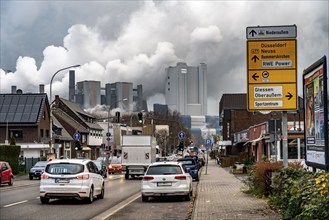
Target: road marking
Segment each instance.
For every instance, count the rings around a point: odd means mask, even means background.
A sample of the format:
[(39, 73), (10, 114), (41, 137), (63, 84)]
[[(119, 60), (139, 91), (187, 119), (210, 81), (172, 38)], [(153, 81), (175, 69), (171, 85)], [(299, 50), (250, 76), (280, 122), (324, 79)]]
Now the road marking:
[(133, 202), (141, 196), (141, 193), (139, 192), (125, 200), (118, 204), (114, 206), (108, 210), (98, 215), (91, 219), (92, 220), (104, 220), (108, 218), (128, 205)]
[(4, 208), (16, 205), (23, 203), (28, 202), (28, 200), (23, 200), (25, 201), (22, 201), (10, 204), (3, 206)]

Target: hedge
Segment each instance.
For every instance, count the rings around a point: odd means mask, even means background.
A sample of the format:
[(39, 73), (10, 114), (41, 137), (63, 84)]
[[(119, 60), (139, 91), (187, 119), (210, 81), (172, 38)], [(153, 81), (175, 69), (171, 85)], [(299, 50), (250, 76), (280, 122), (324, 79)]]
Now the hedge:
[(0, 145), (0, 160), (3, 161), (7, 161), (10, 165), (12, 169), (13, 174), (15, 175), (19, 173), (19, 163), (18, 159), (20, 154), (21, 148), (21, 146), (15, 145)]

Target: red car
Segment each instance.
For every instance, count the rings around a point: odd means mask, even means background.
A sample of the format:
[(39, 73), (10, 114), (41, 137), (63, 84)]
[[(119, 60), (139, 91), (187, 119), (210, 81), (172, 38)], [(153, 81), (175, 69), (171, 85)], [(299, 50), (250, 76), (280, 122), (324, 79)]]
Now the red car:
[(6, 183), (11, 186), (12, 184), (13, 186), (13, 180), (14, 176), (12, 172), (12, 170), (8, 162), (2, 161), (0, 161), (0, 185)]

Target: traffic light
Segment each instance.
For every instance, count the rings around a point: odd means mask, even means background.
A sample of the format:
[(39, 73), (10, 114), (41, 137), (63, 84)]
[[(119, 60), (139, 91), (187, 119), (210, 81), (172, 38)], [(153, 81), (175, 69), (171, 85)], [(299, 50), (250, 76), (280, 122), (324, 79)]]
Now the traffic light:
[(184, 143), (181, 141), (179, 144), (179, 151), (184, 151)]
[(139, 125), (142, 125), (143, 123), (143, 116), (142, 112), (139, 112), (138, 115), (138, 121)]
[(120, 123), (120, 112), (117, 112), (115, 113), (116, 117), (116, 123)]
[(75, 144), (75, 150), (77, 151), (81, 151), (82, 149), (82, 147), (79, 141), (76, 141)]

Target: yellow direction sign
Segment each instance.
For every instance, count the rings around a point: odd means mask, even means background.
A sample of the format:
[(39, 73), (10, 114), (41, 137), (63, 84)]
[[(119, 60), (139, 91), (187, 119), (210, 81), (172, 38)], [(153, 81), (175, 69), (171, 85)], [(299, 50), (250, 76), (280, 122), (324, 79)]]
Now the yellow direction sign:
[(296, 69), (297, 66), (296, 61), (296, 43), (297, 45), (295, 38), (290, 40), (267, 40), (259, 41), (257, 40), (247, 41), (247, 61), (248, 69)]
[(272, 84), (264, 85), (254, 84), (248, 86), (248, 96), (249, 94), (248, 103), (248, 109), (252, 111), (277, 110), (279, 109), (282, 110), (296, 110), (297, 96), (294, 94), (297, 94), (297, 88), (296, 84), (292, 83), (285, 84)]
[(248, 72), (247, 70), (248, 92), (248, 111), (271, 111), (296, 110), (297, 108), (298, 97), (297, 88), (297, 58), (296, 47), (297, 43), (296, 39), (285, 39), (275, 40), (251, 40), (247, 41), (247, 64)]
[(296, 70), (293, 70), (289, 69), (287, 70), (249, 70), (248, 73), (248, 82), (254, 84), (274, 83), (296, 83), (297, 80), (296, 75)]

